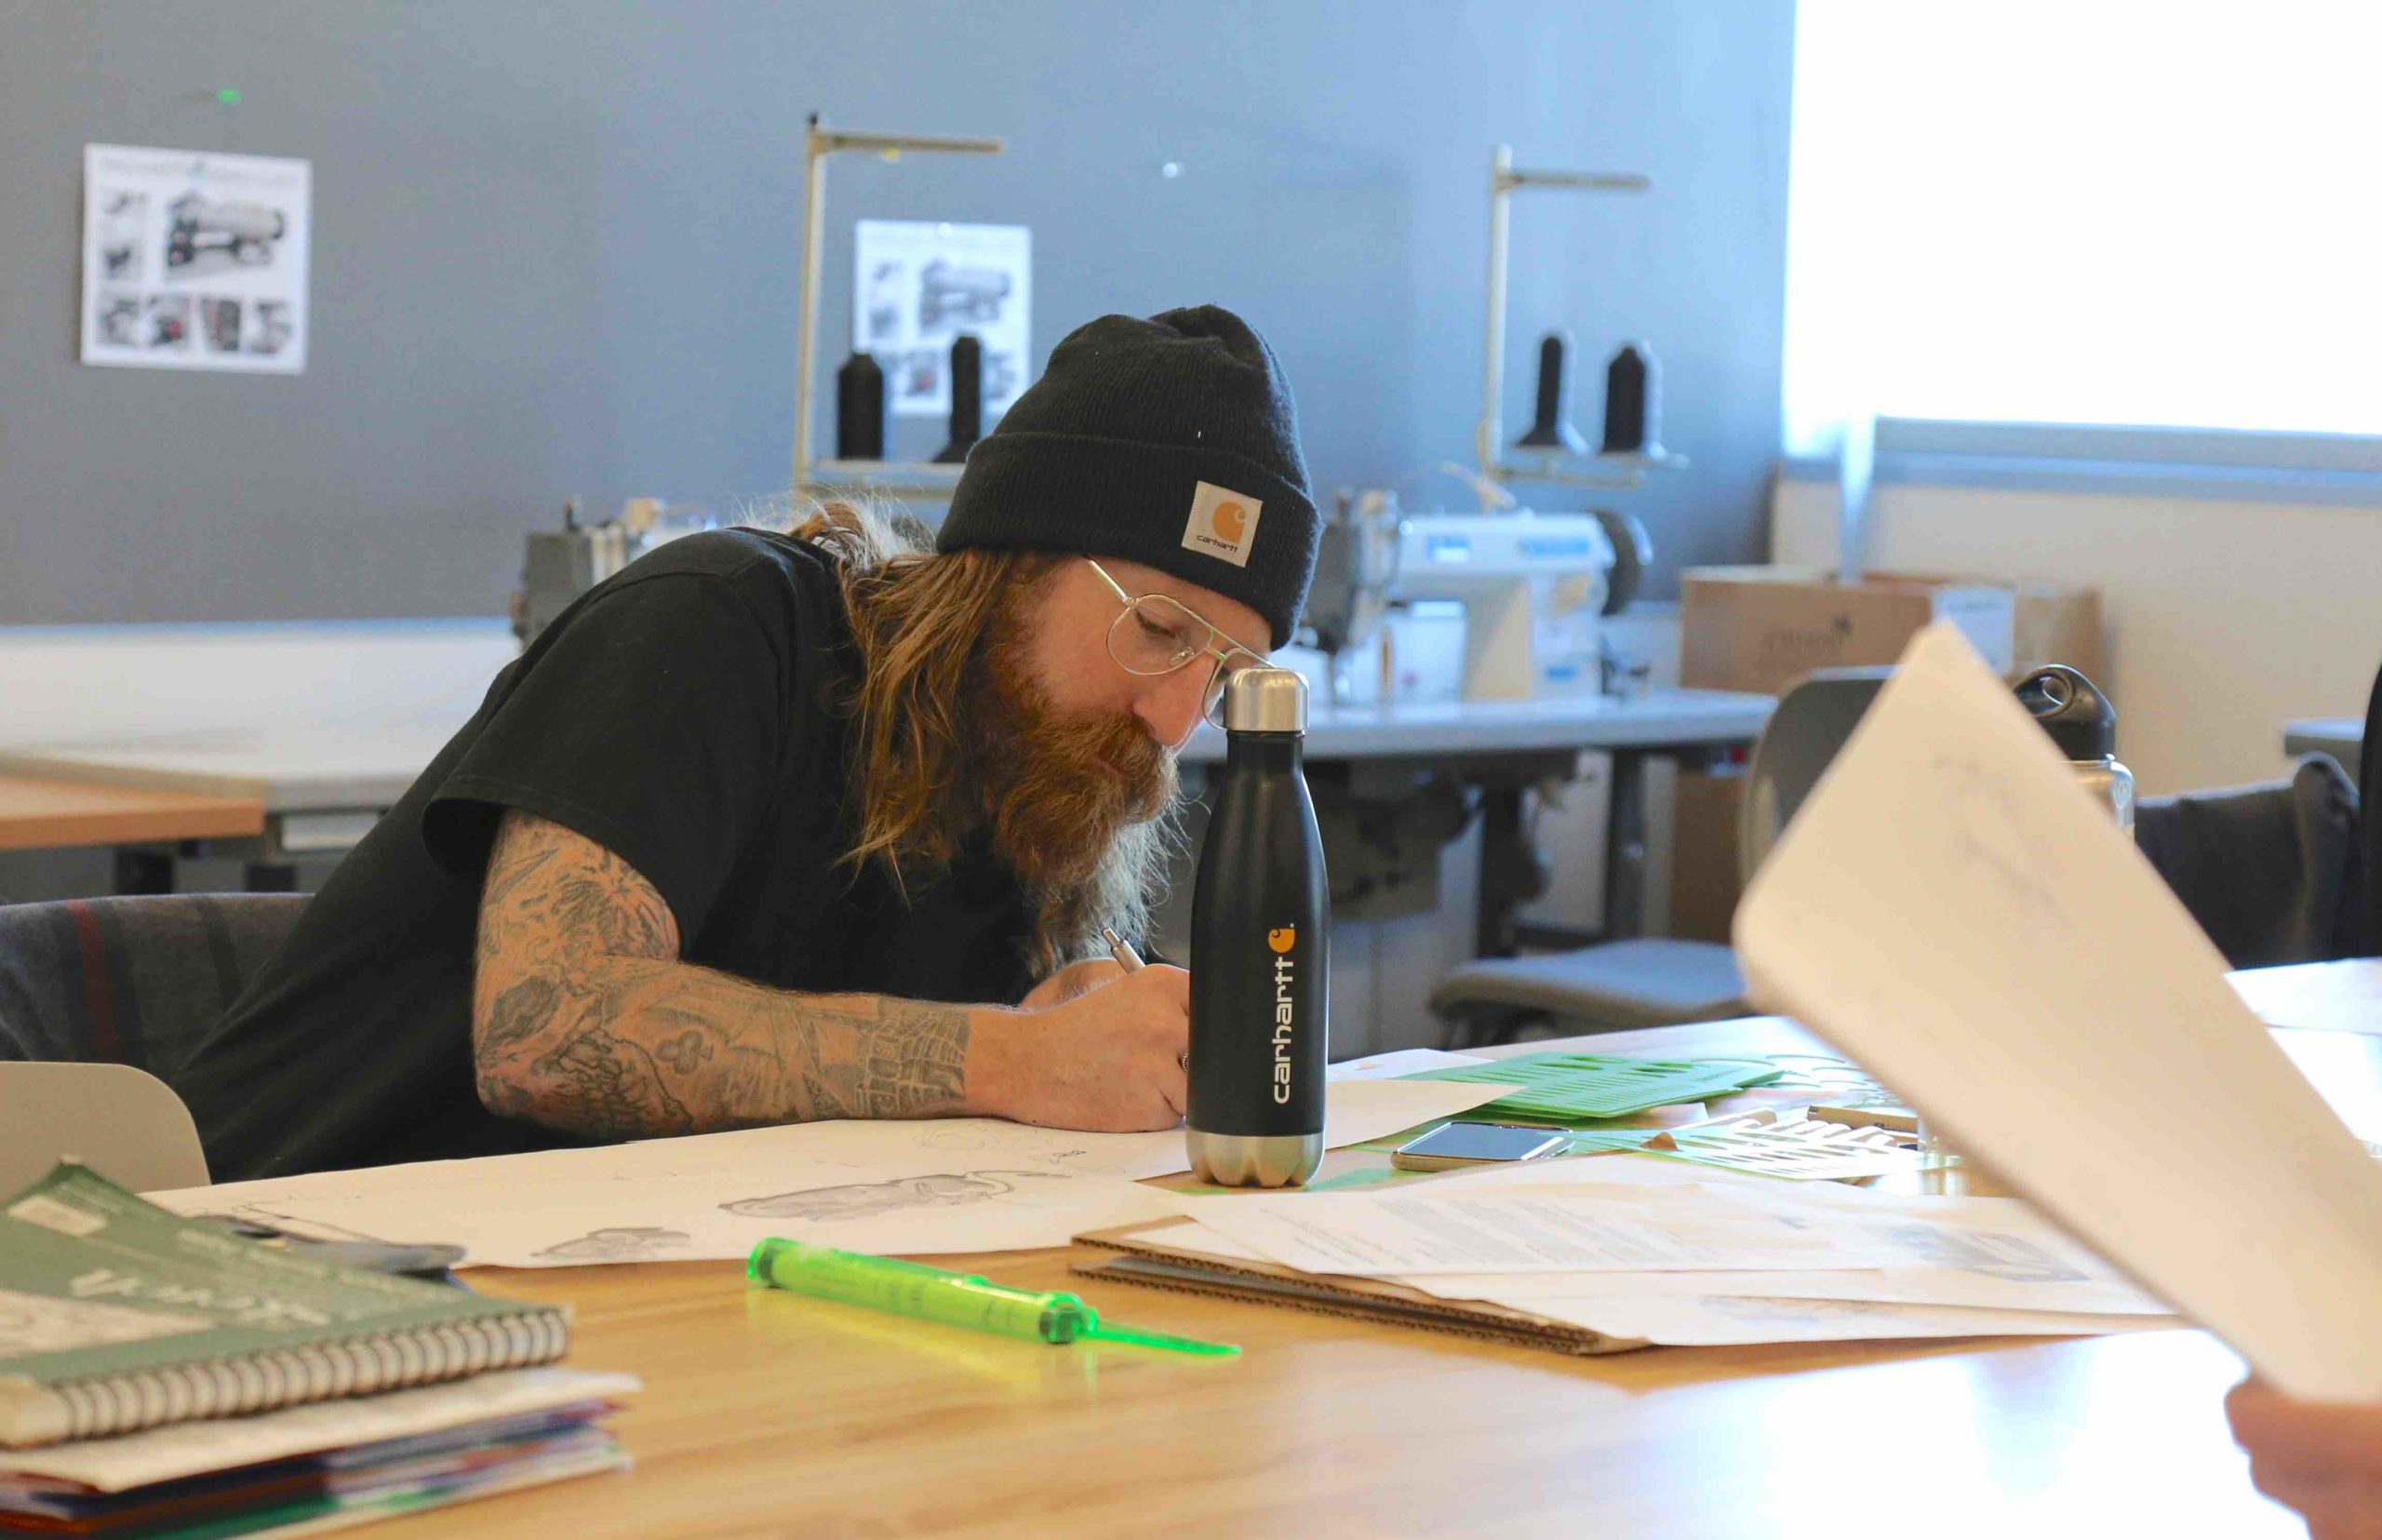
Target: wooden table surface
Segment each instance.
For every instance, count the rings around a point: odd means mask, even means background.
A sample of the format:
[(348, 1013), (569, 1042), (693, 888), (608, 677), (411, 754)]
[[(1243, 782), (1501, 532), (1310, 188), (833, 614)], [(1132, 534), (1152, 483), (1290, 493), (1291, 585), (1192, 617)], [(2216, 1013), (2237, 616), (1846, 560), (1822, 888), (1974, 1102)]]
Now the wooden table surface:
[[(2242, 1373), (2237, 1357), (2201, 1332), (2170, 1331), (2092, 1339), (1657, 1348), (1586, 1360), (1265, 1306), (1072, 1279), (1065, 1251), (942, 1260), (1024, 1287), (1077, 1289), (1104, 1313), (1132, 1324), (1242, 1345), (1238, 1359), (1186, 1359), (1116, 1346), (1049, 1348), (747, 1287), (730, 1262), (475, 1273), (483, 1290), (576, 1306), (575, 1366), (636, 1372), (647, 1387), (615, 1422), (636, 1468), (398, 1520), (387, 1534), (534, 1537), (1011, 1535), (1024, 1536), (1598, 1536), (2207, 1535), (2246, 1540), (2303, 1533), (2295, 1520), (2255, 1494), (2224, 1426), (2220, 1397)], [(1756, 1019), (1583, 1038), (1597, 1051), (1659, 1054), (1826, 1051), (1790, 1023)], [(2382, 1039), (2346, 1032), (2294, 1052), (2340, 1105), (2382, 1105)], [(2282, 981), (2301, 1017), (2361, 1025), (2345, 1003), (2371, 996), (2364, 975), (2348, 970)], [(1326, 1172), (1383, 1158), (1340, 1150)]]
[(16, 775), (0, 775), (0, 850), (108, 845), (261, 835), (264, 825), (264, 806), (261, 798), (137, 788)]

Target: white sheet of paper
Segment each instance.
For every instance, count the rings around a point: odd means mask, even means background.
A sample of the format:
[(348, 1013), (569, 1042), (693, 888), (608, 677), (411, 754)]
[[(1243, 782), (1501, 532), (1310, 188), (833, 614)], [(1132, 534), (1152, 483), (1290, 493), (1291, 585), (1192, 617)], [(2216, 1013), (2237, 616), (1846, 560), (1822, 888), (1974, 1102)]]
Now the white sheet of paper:
[(1414, 1048), (1389, 1051), (1331, 1065), (1326, 1072), (1329, 1079), (1393, 1078), (1432, 1070), (1465, 1066), (1492, 1062), (1485, 1057), (1424, 1048)]
[(1755, 878), (1736, 917), (1734, 941), (1753, 998), (1802, 1022), (1927, 1112), (1945, 1134), (2149, 1287), (2223, 1335), (2285, 1393), (2320, 1399), (2375, 1399), (2382, 1389), (2382, 1173), (2226, 983), (2224, 960), (2139, 852), (2084, 794), (2046, 736), (1955, 632), (1940, 624), (1922, 634)]
[(1900, 1247), (1843, 1225), (1819, 1225), (1735, 1203), (1726, 1194), (1706, 1190), (1693, 1204), (1636, 1187), (1576, 1185), (1431, 1196), (1427, 1191), (1364, 1190), (1328, 1193), (1203, 1197), (1171, 1194), (1177, 1211), (1277, 1262), (1311, 1272), (1397, 1277), (1415, 1274), (1853, 1268), (1906, 1260)]
[(2372, 1036), (2382, 1035), (2382, 958), (2363, 957), (2308, 966), (2245, 970), (2229, 974), (2228, 983), (2253, 1011), (2270, 1025), (2307, 1028)]
[(635, 1375), (543, 1367), (492, 1373), (460, 1381), (321, 1402), (249, 1415), (180, 1423), (114, 1437), (22, 1450), (0, 1450), (0, 1471), (78, 1482), (109, 1493), (154, 1482), (355, 1444), (433, 1432), (487, 1419), (623, 1397), (642, 1387)]
[(552, 1267), (618, 1262), (743, 1259), (762, 1238), (780, 1236), (877, 1254), (953, 1253), (1061, 1247), (1084, 1230), (1150, 1222), (1173, 1212), (1158, 1189), (1117, 1178), (1033, 1168), (957, 1168), (928, 1172), (810, 1167), (770, 1176), (750, 1171), (662, 1177), (628, 1185), (607, 1179), (546, 1178), (511, 1202), (466, 1201), (451, 1188), (347, 1200), (302, 1198), (249, 1201), (240, 1212), (306, 1233), (349, 1230), (393, 1241), (440, 1241), (467, 1247), (466, 1266)]
[[(770, 1233), (896, 1255), (1064, 1246), (1073, 1233), (1148, 1220), (1171, 1211), (1129, 1180), (1188, 1171), (1183, 1132), (1089, 1133), (973, 1118), (936, 1120), (832, 1121), (594, 1147), (321, 1173), (147, 1195), (177, 1213), (243, 1213), (303, 1233), (463, 1244), (473, 1252), (466, 1265), (554, 1266), (603, 1262), (738, 1257)], [(1327, 1144), (1338, 1146), (1376, 1138), (1492, 1100), (1502, 1088), (1456, 1082), (1365, 1080), (1333, 1083), (1327, 1090)], [(784, 1196), (779, 1213), (733, 1213), (721, 1205)]]
[[(1896, 1198), (1855, 1188), (1834, 1188), (1851, 1199), (1800, 1204), (1803, 1185), (1784, 1192), (1691, 1183), (1647, 1189), (1648, 1201), (1658, 1209), (1666, 1201), (1693, 1213), (1708, 1192), (1725, 1191), (1733, 1201), (1894, 1249), (1901, 1254), (1881, 1267), (1856, 1270), (1607, 1275), (1542, 1275), (1526, 1279), (1489, 1274), (1415, 1277), (1405, 1280), (1425, 1292), (1458, 1298), (1505, 1298), (1518, 1292), (1611, 1297), (1635, 1292), (1652, 1296), (1734, 1295), (1851, 1300), (2020, 1310), (2166, 1316), (2173, 1311), (2014, 1199)], [(1563, 1190), (1501, 1186), (1500, 1193)]]
[(1645, 1156), (1621, 1154), (1542, 1161), (1410, 1180), (1404, 1193), (1639, 1187), (1652, 1194), (1716, 1190), (1738, 1203), (1778, 1213), (1822, 1216), (1821, 1223), (1858, 1225), (1861, 1233), (1895, 1242), (1902, 1255), (1882, 1267), (1812, 1272), (1417, 1275), (1400, 1279), (1419, 1289), (1451, 1298), (1486, 1298), (1485, 1291), (1614, 1296), (1639, 1289), (1648, 1295), (1733, 1293), (2068, 1312), (2164, 1316), (2172, 1309), (2018, 1199), (1902, 1194), (1824, 1182), (1800, 1182), (1703, 1168)]
[(2182, 1325), (2177, 1318), (1964, 1308), (1940, 1306), (1715, 1295), (1688, 1297), (1584, 1298), (1530, 1297), (1496, 1302), (1618, 1337), (1679, 1346), (1831, 1341), (2013, 1335), (2088, 1335)]
[[(1696, 1272), (1406, 1277), (1396, 1280), (1444, 1299), (1490, 1301), (1619, 1335), (1680, 1346), (1869, 1337), (2095, 1332), (2182, 1324), (2147, 1299), (2143, 1310), (2118, 1310), (2099, 1304), (2073, 1311), (2051, 1303), (2014, 1308), (1937, 1297), (1932, 1280), (1913, 1276), (1935, 1270), (1888, 1268), (1864, 1271), (1731, 1273)], [(1225, 1262), (1266, 1261), (1263, 1254), (1197, 1221), (1185, 1221), (1157, 1233), (1170, 1246)]]

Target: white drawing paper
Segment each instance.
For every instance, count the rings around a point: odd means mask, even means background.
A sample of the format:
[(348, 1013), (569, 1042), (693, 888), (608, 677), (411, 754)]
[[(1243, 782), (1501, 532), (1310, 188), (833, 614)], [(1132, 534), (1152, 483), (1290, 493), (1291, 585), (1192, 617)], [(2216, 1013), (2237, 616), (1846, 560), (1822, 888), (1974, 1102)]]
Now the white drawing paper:
[(2224, 959), (2104, 809), (2080, 790), (2059, 751), (1955, 630), (1940, 624), (1922, 633), (1752, 883), (1734, 922), (1737, 951), (1756, 1000), (1793, 1015), (1927, 1112), (1952, 1145), (1976, 1158), (2155, 1292), (2223, 1335), (2286, 1394), (2335, 1400), (2382, 1398), (2382, 1172), (2226, 982)]
[[(1778, 1192), (1776, 1183), (1681, 1184), (1642, 1190), (1693, 1209), (1706, 1192), (1725, 1191), (1733, 1202), (1883, 1243), (1901, 1254), (1882, 1266), (1862, 1270), (1515, 1277), (1444, 1275), (1403, 1279), (1425, 1292), (1457, 1298), (1505, 1298), (1518, 1292), (1614, 1297), (1628, 1294), (1678, 1296), (1737, 1294), (2026, 1310), (2167, 1317), (2173, 1312), (2017, 1199), (1893, 1195), (1832, 1185), (1822, 1201), (1804, 1203), (1805, 1185)], [(1508, 1193), (1557, 1189), (1502, 1185), (1486, 1190)]]
[(1764, 1212), (1716, 1189), (1703, 1189), (1691, 1204), (1658, 1190), (1574, 1184), (1559, 1187), (1435, 1192), (1419, 1188), (1212, 1197), (1171, 1196), (1178, 1212), (1278, 1263), (1309, 1272), (1398, 1278), (1422, 1274), (1615, 1272), (1861, 1268), (1907, 1259), (1898, 1243), (1855, 1228)]
[[(920, 1120), (839, 1120), (610, 1145), (318, 1173), (146, 1195), (176, 1213), (239, 1215), (305, 1236), (464, 1244), (468, 1265), (544, 1266), (743, 1257), (758, 1239), (773, 1234), (892, 1255), (1064, 1246), (1074, 1233), (1159, 1218), (1172, 1210), (1135, 1180), (1188, 1171), (1183, 1132), (1102, 1134), (969, 1118)], [(1500, 1093), (1495, 1085), (1424, 1081), (1334, 1081), (1327, 1091), (1327, 1145), (1357, 1144), (1466, 1110)]]
[[(772, 1175), (755, 1170), (637, 1182), (549, 1180), (518, 1202), (462, 1202), (451, 1189), (352, 1201), (298, 1199), (244, 1203), (241, 1215), (318, 1234), (348, 1229), (392, 1241), (432, 1240), (465, 1246), (467, 1266), (553, 1267), (622, 1262), (744, 1259), (763, 1238), (778, 1236), (877, 1254), (957, 1253), (1062, 1247), (1078, 1231), (1149, 1222), (1171, 1212), (1156, 1189), (1120, 1179), (1043, 1169), (954, 1169), (914, 1172), (814, 1167)], [(629, 1201), (647, 1224), (619, 1223)]]
[(1680, 1346), (2014, 1335), (2093, 1335), (2181, 1325), (2175, 1318), (1966, 1308), (1942, 1306), (1717, 1295), (1690, 1297), (1565, 1298), (1531, 1297), (1514, 1303), (1515, 1307), (1614, 1336)]
[[(1866, 1292), (1869, 1279), (1894, 1279), (1899, 1269), (1841, 1272), (1513, 1274), (1467, 1279), (1453, 1275), (1402, 1277), (1394, 1280), (1443, 1298), (1489, 1302), (1621, 1337), (1671, 1346), (1715, 1346), (1784, 1342), (1956, 1336), (2095, 1334), (2181, 1325), (2181, 1318), (2153, 1310), (2068, 1309), (2057, 1306), (1972, 1306), (1930, 1297), (1922, 1288), (1908, 1298)], [(1149, 1236), (1174, 1249), (1235, 1263), (1269, 1262), (1263, 1253), (1196, 1221), (1184, 1221)], [(1840, 1295), (1829, 1291), (1837, 1280), (1851, 1280), (1855, 1292)]]
[(854, 349), (871, 354), (886, 376), (889, 406), (894, 415), (943, 417), (950, 408), (949, 355), (952, 343), (962, 332), (975, 334), (983, 347), (983, 426), (988, 432), (1028, 382), (1031, 294), (1031, 232), (1024, 226), (863, 220), (858, 222), (855, 246)]
[(80, 357), (85, 363), (123, 367), (295, 373), (303, 369), (307, 354), (312, 166), (306, 160), (90, 143), (85, 149), (85, 207)]

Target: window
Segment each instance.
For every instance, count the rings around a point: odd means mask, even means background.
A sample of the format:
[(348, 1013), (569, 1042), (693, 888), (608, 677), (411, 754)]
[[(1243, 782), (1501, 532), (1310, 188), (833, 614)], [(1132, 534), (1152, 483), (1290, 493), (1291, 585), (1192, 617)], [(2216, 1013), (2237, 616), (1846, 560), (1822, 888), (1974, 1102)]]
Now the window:
[(1970, 422), (2215, 428), (2307, 435), (2382, 435), (2382, 5), (2374, 0), (2271, 0), (2259, 6), (2196, 0), (1800, 0), (1797, 25), (1785, 383), (1787, 453), (1825, 454), (1849, 412)]

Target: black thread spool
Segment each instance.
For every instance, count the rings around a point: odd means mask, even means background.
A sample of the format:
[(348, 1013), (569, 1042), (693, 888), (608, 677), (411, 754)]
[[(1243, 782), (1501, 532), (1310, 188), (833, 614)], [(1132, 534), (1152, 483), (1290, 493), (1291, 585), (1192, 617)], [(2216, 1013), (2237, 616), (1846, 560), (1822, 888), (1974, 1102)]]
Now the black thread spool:
[(885, 453), (886, 380), (882, 368), (867, 351), (855, 351), (838, 369), (836, 379), (836, 458), (847, 461), (882, 461)]
[(934, 463), (963, 463), (971, 446), (981, 437), (983, 363), (982, 345), (977, 336), (963, 333), (955, 339), (949, 355), (951, 402), (948, 443), (934, 458)]
[(1651, 352), (1640, 343), (1626, 343), (1613, 355), (1608, 366), (1603, 437), (1601, 454), (1660, 456), (1659, 438), (1659, 366)]
[(1586, 452), (1586, 441), (1569, 420), (1566, 403), (1569, 382), (1568, 356), (1572, 342), (1567, 332), (1556, 329), (1546, 334), (1541, 343), (1534, 419), (1531, 430), (1516, 442), (1515, 448), (1581, 454)]

